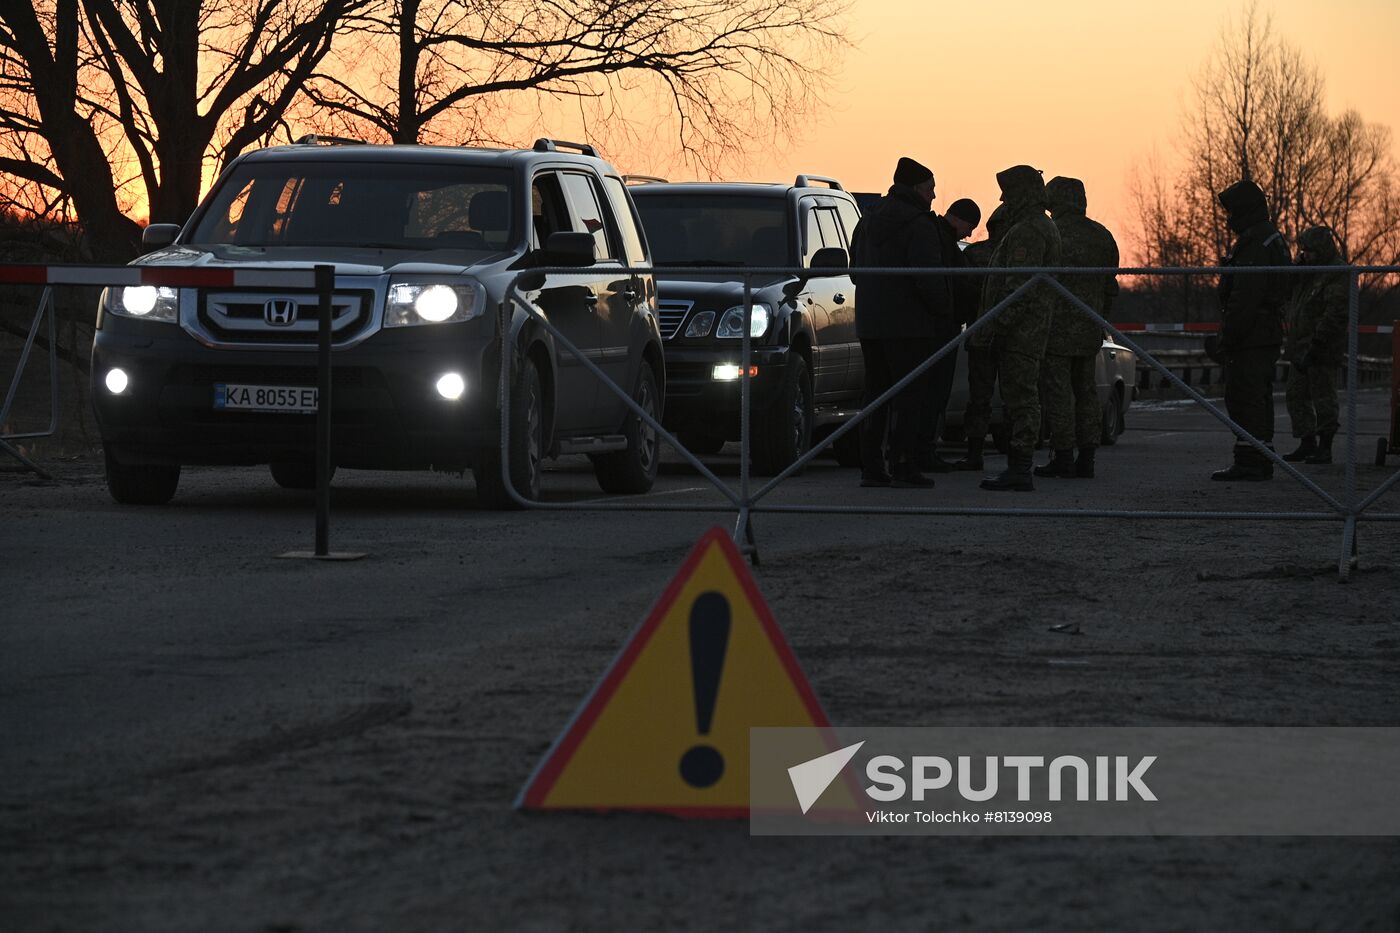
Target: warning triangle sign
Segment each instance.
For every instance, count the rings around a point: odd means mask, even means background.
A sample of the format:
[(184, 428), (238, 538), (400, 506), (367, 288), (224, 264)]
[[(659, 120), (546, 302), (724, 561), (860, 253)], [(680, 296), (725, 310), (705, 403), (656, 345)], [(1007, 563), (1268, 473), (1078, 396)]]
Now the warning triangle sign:
[[(520, 808), (654, 811), (692, 817), (744, 817), (750, 812), (749, 735), (750, 727), (828, 727), (829, 722), (737, 549), (723, 528), (713, 528), (700, 539), (649, 614), (627, 643), (526, 784), (515, 804)], [(793, 807), (792, 788), (773, 785), (774, 806)], [(814, 756), (831, 750), (813, 732)]]

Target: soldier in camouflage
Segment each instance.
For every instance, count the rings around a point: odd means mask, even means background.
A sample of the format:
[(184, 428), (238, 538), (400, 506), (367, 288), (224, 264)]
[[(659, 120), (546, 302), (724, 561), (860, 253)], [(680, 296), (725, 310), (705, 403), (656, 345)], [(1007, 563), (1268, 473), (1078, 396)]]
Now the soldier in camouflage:
[[(983, 450), (991, 416), (991, 401), (995, 391), (997, 375), (996, 359), (989, 343), (978, 343), (976, 334), (964, 344), (968, 357), (968, 400), (965, 407), (964, 420), (967, 454), (952, 465), (955, 470), (984, 471)], [(1008, 227), (1006, 206), (1002, 204), (997, 207), (986, 221), (987, 239), (970, 244), (963, 253), (970, 267), (987, 268), (990, 264), (992, 255)], [(978, 314), (982, 309), (980, 297), (982, 283), (978, 282), (979, 303)]]
[[(1002, 399), (1010, 426), (1010, 446), (1007, 469), (1002, 474), (982, 480), (982, 489), (1028, 491), (1034, 488), (1031, 470), (1033, 451), (1040, 428), (1039, 375), (1056, 294), (1051, 287), (1039, 283), (1003, 310), (990, 325), (977, 333), (970, 341), (979, 346), (990, 346), (995, 358)], [(1060, 236), (1046, 212), (1047, 205), (1042, 172), (1028, 165), (1016, 165), (997, 174), (1009, 227), (990, 260), (991, 269), (1058, 266), (1061, 260)], [(982, 314), (1003, 301), (1025, 283), (1027, 277), (1009, 272), (989, 275), (983, 290)]]
[[(1342, 362), (1347, 323), (1348, 282), (1346, 274), (1314, 273), (1297, 276), (1286, 314), (1286, 356), (1291, 362), (1287, 383), (1286, 398), (1293, 436), (1300, 439), (1299, 447), (1282, 458), (1287, 461), (1326, 465), (1332, 462), (1332, 440), (1338, 428), (1337, 371)], [(1331, 229), (1318, 225), (1303, 232), (1298, 238), (1298, 265), (1343, 265)]]
[[(1220, 340), (1207, 342), (1207, 352), (1223, 363), (1226, 378), (1225, 403), (1230, 418), (1253, 437), (1271, 447), (1274, 431), (1273, 372), (1282, 344), (1282, 310), (1290, 292), (1288, 273), (1233, 274), (1227, 271), (1221, 274), (1218, 289), (1222, 318)], [(1289, 249), (1269, 216), (1268, 205), (1262, 190), (1250, 180), (1239, 181), (1217, 196), (1238, 239), (1221, 263), (1224, 267), (1283, 266), (1292, 264)], [(1232, 466), (1212, 473), (1212, 479), (1223, 481), (1255, 481), (1272, 479), (1273, 462), (1248, 442), (1236, 441)]]
[[(1048, 463), (1033, 470), (1036, 476), (1093, 478), (1095, 469), (1095, 453), (1101, 437), (1103, 413), (1097, 395), (1096, 366), (1103, 339), (1102, 328), (1061, 295), (1056, 298), (1042, 371), (1046, 394), (1045, 403), (1054, 455)], [(1119, 256), (1116, 241), (1105, 227), (1086, 216), (1087, 201), (1083, 184), (1078, 178), (1055, 177), (1045, 187), (1053, 223), (1060, 233), (1062, 264), (1067, 267), (1118, 267)], [(1075, 297), (1101, 315), (1106, 315), (1118, 291), (1116, 275), (1065, 275), (1062, 283)]]

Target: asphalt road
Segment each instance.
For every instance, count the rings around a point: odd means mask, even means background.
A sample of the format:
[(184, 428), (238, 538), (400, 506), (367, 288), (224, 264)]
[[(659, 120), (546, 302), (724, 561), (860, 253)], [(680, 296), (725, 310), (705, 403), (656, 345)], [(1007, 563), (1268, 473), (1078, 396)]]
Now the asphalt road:
[[(170, 507), (138, 510), (112, 504), (93, 461), (56, 463), (57, 484), (0, 472), (0, 774), (0, 923), (12, 930), (262, 930), (702, 928), (958, 927), (1400, 929), (1400, 843), (1392, 839), (750, 839), (745, 825), (631, 816), (518, 815), (509, 804), (539, 757), (706, 527), (733, 524), (733, 512), (489, 512), (477, 509), (470, 477), (341, 471), (334, 486), (331, 547), (368, 553), (355, 563), (282, 560), (279, 553), (312, 547), (312, 496), (278, 489), (262, 469), (189, 469)], [(850, 725), (1400, 724), (1397, 525), (1363, 521), (1352, 583), (1336, 583), (1340, 522), (756, 514), (759, 583), (833, 721)], [(1175, 403), (1136, 406), (1121, 444), (1101, 452), (1095, 481), (1042, 481), (1034, 495), (984, 493), (970, 473), (941, 477), (935, 490), (858, 489), (855, 472), (820, 460), (770, 501), (806, 505), (1320, 511), (1320, 499), (1287, 479), (1235, 487), (1206, 479), (1228, 459), (1230, 439), (1208, 415)], [(688, 466), (668, 461), (654, 493), (631, 501), (601, 498), (582, 457), (552, 468), (545, 487), (550, 502), (723, 503)], [(1370, 489), (1396, 468), (1369, 465), (1386, 416), (1382, 395), (1364, 394), (1357, 488)], [(1307, 470), (1330, 495), (1346, 496), (1346, 470), (1341, 464)], [(738, 482), (733, 450), (707, 461), (728, 481)], [(1079, 637), (1049, 632), (1062, 621), (1079, 624)]]

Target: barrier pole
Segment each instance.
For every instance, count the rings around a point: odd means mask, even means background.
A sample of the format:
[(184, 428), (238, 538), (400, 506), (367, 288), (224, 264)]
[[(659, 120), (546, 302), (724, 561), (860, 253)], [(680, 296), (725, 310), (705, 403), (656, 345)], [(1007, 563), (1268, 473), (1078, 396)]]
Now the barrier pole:
[(329, 552), (329, 516), (331, 471), (332, 467), (331, 448), (332, 364), (331, 360), (332, 304), (335, 281), (335, 267), (331, 265), (315, 265), (314, 279), (317, 296), (318, 327), (317, 356), (318, 386), (316, 420), (316, 447), (315, 458), (316, 486), (315, 544), (313, 552), (295, 551), (280, 555), (286, 557), (311, 558), (321, 560), (355, 560), (366, 556), (363, 552)]
[(759, 554), (752, 526), (750, 484), (751, 434), (750, 402), (751, 398), (750, 372), (751, 360), (752, 278), (746, 273), (743, 278), (744, 310), (742, 321), (740, 380), (741, 409), (740, 509), (733, 538), (741, 553), (747, 554), (752, 565), (759, 566)]
[(318, 265), (315, 269), (316, 290), (318, 297), (318, 399), (316, 425), (317, 440), (316, 459), (316, 518), (315, 553), (317, 557), (328, 557), (330, 479), (331, 407), (332, 401), (331, 356), (332, 293), (334, 285), (334, 266)]
[(1341, 554), (1339, 560), (1339, 582), (1349, 582), (1350, 572), (1357, 562), (1356, 525), (1358, 517), (1357, 466), (1357, 369), (1359, 298), (1359, 273), (1353, 270), (1348, 273), (1347, 422), (1346, 487), (1346, 519), (1343, 531)]
[(1391, 410), (1391, 421), (1388, 446), (1391, 453), (1400, 450), (1400, 320), (1393, 321), (1392, 340), (1391, 396), (1390, 402)]

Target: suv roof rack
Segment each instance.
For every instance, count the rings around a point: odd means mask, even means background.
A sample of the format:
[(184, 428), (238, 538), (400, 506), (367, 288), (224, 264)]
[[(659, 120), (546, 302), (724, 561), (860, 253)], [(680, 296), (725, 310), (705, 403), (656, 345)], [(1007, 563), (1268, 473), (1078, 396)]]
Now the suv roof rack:
[(662, 177), (656, 176), (634, 174), (622, 175), (622, 180), (627, 184), (667, 183), (668, 179)]
[(831, 189), (845, 191), (841, 183), (834, 178), (817, 175), (799, 174), (796, 179), (795, 187), (811, 187), (813, 182), (818, 182), (824, 184)]
[(317, 145), (321, 144), (334, 145), (369, 145), (365, 140), (330, 135), (318, 134), (304, 134), (293, 141), (295, 145)]
[(573, 149), (586, 156), (599, 157), (597, 149), (590, 144), (547, 138), (539, 138), (534, 143), (533, 150), (539, 152), (554, 152), (562, 148)]

